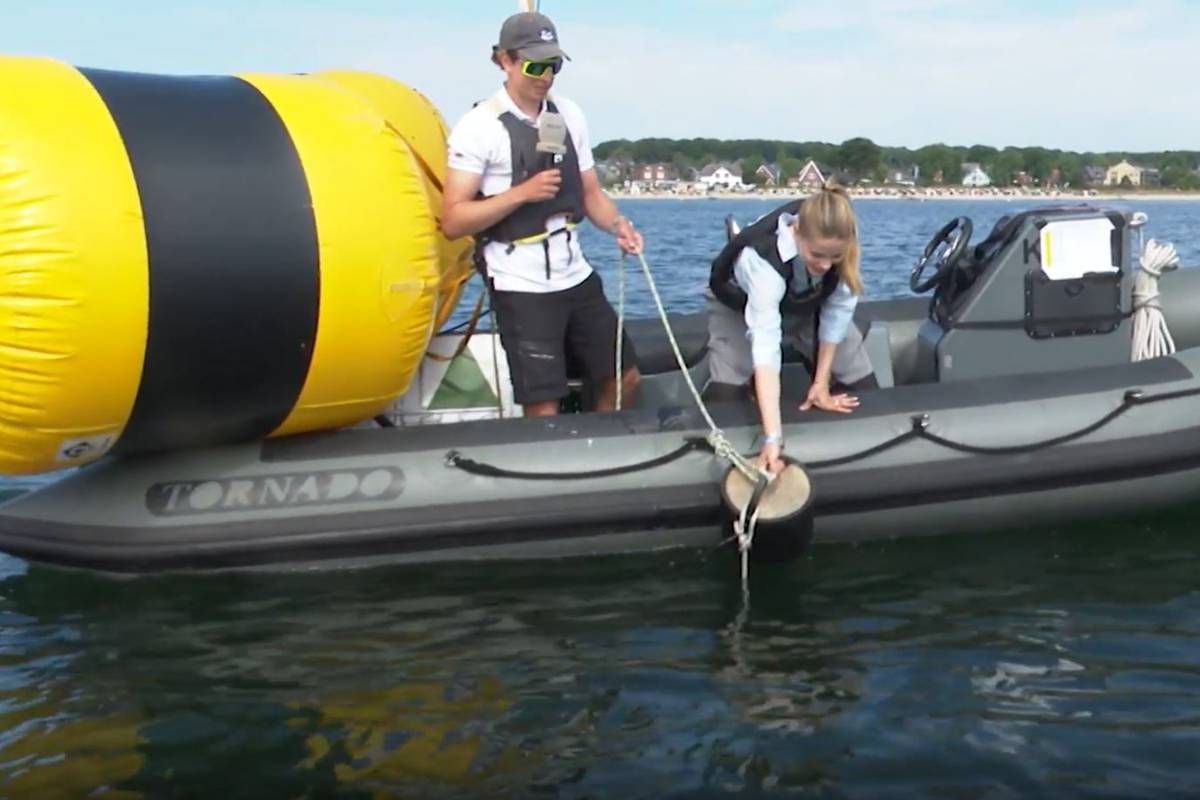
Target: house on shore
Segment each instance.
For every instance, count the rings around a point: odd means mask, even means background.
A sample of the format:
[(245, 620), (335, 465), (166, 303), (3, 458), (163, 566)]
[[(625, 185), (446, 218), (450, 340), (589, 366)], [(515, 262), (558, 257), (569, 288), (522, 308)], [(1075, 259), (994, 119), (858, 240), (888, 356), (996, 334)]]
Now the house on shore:
[(775, 188), (781, 186), (783, 182), (782, 169), (778, 164), (772, 163), (764, 163), (757, 168), (755, 175), (760, 178), (764, 187), (769, 188)]
[(1145, 168), (1132, 164), (1127, 159), (1123, 159), (1107, 169), (1104, 181), (1104, 186), (1115, 186), (1128, 185), (1137, 187), (1142, 185), (1146, 172)]
[(740, 188), (744, 185), (741, 176), (741, 165), (736, 162), (714, 162), (703, 166), (696, 181), (705, 188), (710, 190), (715, 188), (734, 189)]
[(787, 187), (792, 188), (799, 188), (806, 191), (815, 191), (820, 189), (826, 181), (826, 174), (814, 160), (809, 159), (797, 175), (787, 181)]
[(990, 186), (993, 183), (991, 178), (979, 163), (969, 162), (961, 164), (962, 174), (962, 186), (972, 188), (982, 188)]
[(1103, 167), (1092, 165), (1087, 165), (1082, 168), (1082, 174), (1084, 183), (1088, 186), (1096, 186), (1104, 184), (1107, 170)]
[(662, 163), (639, 164), (636, 170), (637, 181), (641, 184), (643, 189), (661, 190), (673, 188), (677, 185), (679, 177), (671, 164)]
[(597, 176), (601, 183), (605, 185), (626, 182), (634, 178), (635, 164), (631, 160), (620, 158), (612, 158), (595, 161), (595, 168)]
[(915, 186), (920, 174), (919, 166), (914, 163), (905, 167), (893, 167), (888, 169), (885, 174), (885, 183), (910, 187)]

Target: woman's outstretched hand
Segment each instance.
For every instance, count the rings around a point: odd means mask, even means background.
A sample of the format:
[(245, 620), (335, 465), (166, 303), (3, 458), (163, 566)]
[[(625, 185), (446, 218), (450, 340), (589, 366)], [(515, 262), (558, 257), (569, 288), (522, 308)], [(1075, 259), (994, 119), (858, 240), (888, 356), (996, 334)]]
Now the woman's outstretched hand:
[(806, 399), (800, 407), (801, 411), (817, 408), (822, 410), (846, 414), (850, 413), (860, 404), (856, 397), (846, 394), (831, 395), (827, 385), (815, 383), (809, 387)]
[(758, 468), (765, 471), (774, 476), (781, 472), (785, 466), (785, 462), (781, 459), (781, 445), (777, 443), (764, 443), (756, 463)]

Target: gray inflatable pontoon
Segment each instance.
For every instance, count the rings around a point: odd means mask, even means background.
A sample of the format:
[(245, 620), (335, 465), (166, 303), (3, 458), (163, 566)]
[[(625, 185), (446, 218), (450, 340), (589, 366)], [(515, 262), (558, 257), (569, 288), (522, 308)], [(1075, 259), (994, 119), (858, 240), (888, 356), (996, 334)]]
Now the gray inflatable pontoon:
[[(1076, 208), (1036, 210), (1002, 220), (983, 243), (967, 248), (961, 218), (942, 230), (925, 255), (935, 297), (861, 303), (858, 318), (882, 388), (861, 393), (861, 407), (850, 417), (796, 410), (808, 379), (800, 366), (784, 368), (784, 415), (789, 454), (805, 464), (813, 481), (816, 539), (827, 542), (993, 529), (1140, 512), (1200, 498), (1200, 270), (1182, 270), (1162, 278), (1162, 306), (1179, 352), (1130, 363), (1132, 254), (1137, 237), (1123, 213)], [(645, 375), (636, 408), (612, 413), (481, 420), (414, 427), (364, 428), (97, 463), (0, 506), (0, 550), (29, 559), (119, 572), (244, 568), (286, 569), (380, 562), (566, 556), (717, 544), (721, 506), (718, 483), (727, 465), (704, 446), (707, 427), (695, 408), (656, 319), (631, 323)], [(1079, 221), (1110, 220), (1114, 270), (1057, 278), (1041, 264), (1043, 233)], [(757, 450), (758, 416), (750, 402), (713, 402), (709, 409), (731, 442), (748, 453)], [(671, 319), (696, 381), (704, 384), (706, 325), (702, 314)]]

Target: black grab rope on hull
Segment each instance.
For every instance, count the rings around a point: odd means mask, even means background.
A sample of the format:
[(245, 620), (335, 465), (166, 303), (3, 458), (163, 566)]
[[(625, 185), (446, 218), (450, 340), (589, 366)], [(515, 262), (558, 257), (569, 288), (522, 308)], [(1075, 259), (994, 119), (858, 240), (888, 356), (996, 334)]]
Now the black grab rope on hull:
[(612, 477), (629, 474), (650, 469), (670, 463), (694, 451), (709, 448), (705, 439), (688, 437), (682, 446), (664, 455), (634, 464), (579, 472), (538, 472), (511, 470), (475, 461), (464, 457), (456, 450), (449, 451), (445, 458), (445, 466), (452, 468), (457, 468), (474, 475), (492, 477), (540, 481), (570, 480)]
[(1100, 429), (1135, 405), (1142, 403), (1140, 390), (1131, 390), (1125, 394), (1121, 405), (1098, 420), (1076, 431), (1039, 441), (1020, 445), (998, 446), (983, 446), (957, 442), (927, 431), (931, 420), (927, 413), (911, 416), (912, 429), (880, 444), (843, 457), (806, 463), (808, 469), (828, 468), (854, 462), (895, 447), (913, 439), (922, 439), (949, 449), (974, 455), (1013, 455), (1033, 452), (1069, 442), (1087, 435)]
[[(930, 417), (927, 413), (912, 416), (910, 430), (882, 443), (845, 456), (805, 463), (805, 469), (826, 469), (862, 460), (915, 439), (922, 439), (946, 448), (973, 455), (1015, 455), (1039, 451), (1081, 438), (1102, 428), (1134, 407), (1200, 395), (1200, 389), (1191, 389), (1147, 395), (1140, 389), (1132, 389), (1125, 392), (1119, 406), (1091, 424), (1069, 433), (1022, 445), (984, 446), (958, 442), (929, 432)], [(568, 480), (613, 477), (650, 469), (672, 462), (693, 451), (704, 449), (713, 450), (706, 438), (688, 437), (683, 445), (665, 455), (630, 465), (570, 473), (528, 472), (504, 469), (465, 458), (455, 449), (446, 454), (445, 465), (479, 476), (528, 480)]]
[(1042, 440), (1019, 445), (997, 446), (973, 445), (952, 440), (929, 432), (930, 418), (928, 414), (914, 415), (911, 419), (912, 429), (880, 444), (847, 456), (808, 463), (804, 466), (810, 469), (828, 468), (854, 462), (892, 448), (912, 439), (922, 439), (946, 448), (973, 455), (1016, 455), (1030, 453), (1067, 443), (1097, 431), (1136, 406), (1200, 395), (1200, 389), (1181, 390), (1148, 396), (1140, 389), (1126, 390), (1119, 406), (1094, 422), (1072, 432)]
[(858, 461), (893, 448), (911, 439), (919, 437), (919, 432), (914, 423), (914, 429), (885, 442), (848, 455), (836, 458), (806, 463), (804, 466), (809, 469), (815, 469), (828, 468)]

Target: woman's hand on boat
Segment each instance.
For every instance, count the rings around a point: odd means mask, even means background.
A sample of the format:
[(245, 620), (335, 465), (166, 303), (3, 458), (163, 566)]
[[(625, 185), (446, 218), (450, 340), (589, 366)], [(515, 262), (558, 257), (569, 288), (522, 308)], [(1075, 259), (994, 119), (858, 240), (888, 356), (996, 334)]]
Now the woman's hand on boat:
[(764, 443), (757, 460), (757, 465), (759, 469), (764, 470), (773, 476), (778, 474), (785, 467), (785, 463), (781, 457), (782, 448), (780, 444), (776, 443)]
[(860, 404), (856, 397), (846, 394), (831, 395), (828, 386), (821, 384), (812, 384), (809, 389), (805, 402), (800, 406), (800, 410), (804, 411), (814, 408), (839, 413), (850, 413)]

